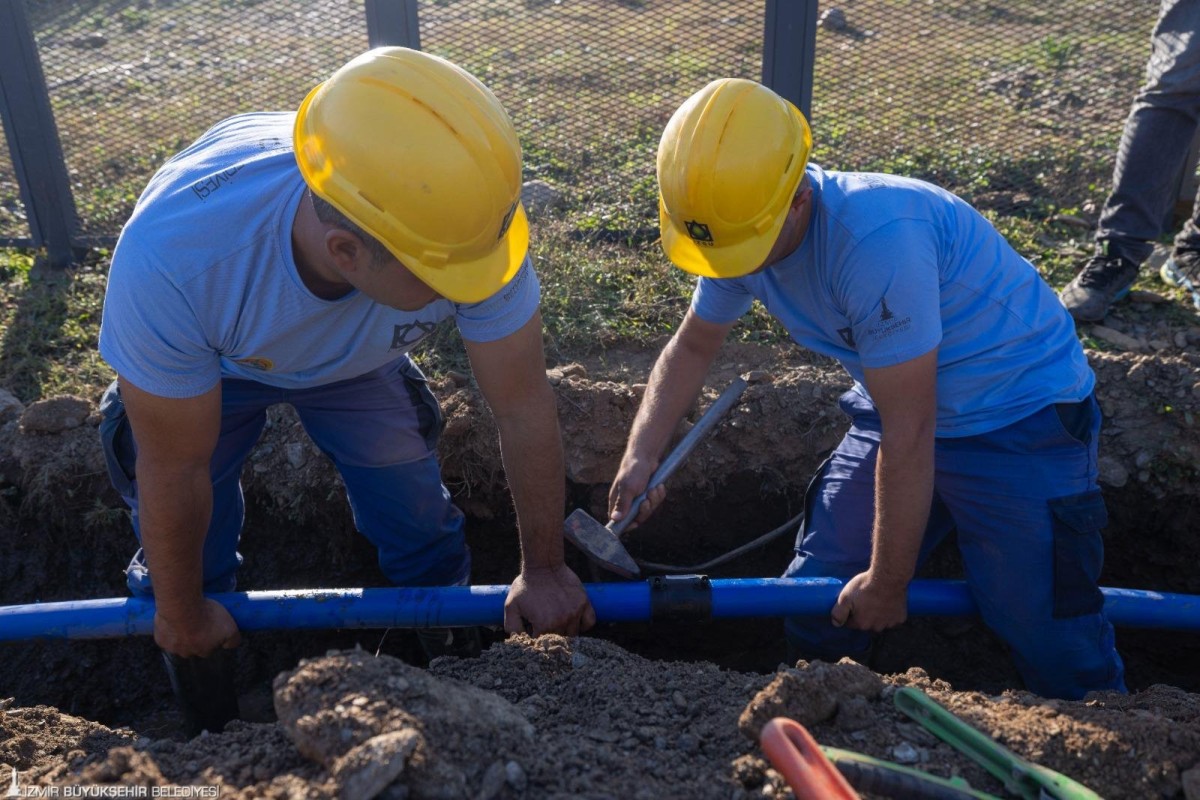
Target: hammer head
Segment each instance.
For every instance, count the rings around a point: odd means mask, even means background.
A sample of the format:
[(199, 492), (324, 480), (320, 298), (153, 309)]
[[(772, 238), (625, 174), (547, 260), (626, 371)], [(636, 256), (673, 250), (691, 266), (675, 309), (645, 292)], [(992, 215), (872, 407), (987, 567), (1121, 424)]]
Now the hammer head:
[(564, 536), (587, 555), (590, 559), (613, 573), (630, 578), (637, 578), (640, 574), (640, 569), (621, 542), (618, 536), (609, 529), (594, 519), (582, 509), (577, 509), (569, 515), (564, 524)]

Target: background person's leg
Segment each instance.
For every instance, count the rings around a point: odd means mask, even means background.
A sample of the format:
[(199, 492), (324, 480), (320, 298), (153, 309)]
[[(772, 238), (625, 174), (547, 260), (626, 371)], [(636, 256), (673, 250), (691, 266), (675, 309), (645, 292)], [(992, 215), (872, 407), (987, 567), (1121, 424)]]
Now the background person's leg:
[[(1146, 82), (1136, 97), (1124, 127), (1115, 162), (1111, 192), (1102, 209), (1096, 233), (1096, 253), (1061, 292), (1062, 303), (1076, 320), (1093, 322), (1103, 320), (1111, 304), (1126, 296), (1167, 222), (1200, 119), (1200, 4), (1195, 0), (1165, 0), (1152, 37), (1152, 54), (1146, 66)], [(1180, 278), (1169, 261), (1162, 271), (1162, 278), (1172, 285), (1182, 285)], [(1200, 238), (1185, 229), (1184, 242)]]
[(938, 440), (938, 489), (958, 524), (958, 539), (969, 585), (985, 621), (1010, 647), (1028, 689), (1043, 696), (1077, 699), (1092, 690), (1124, 690), (1122, 661), (1116, 651), (1113, 628), (1102, 612), (1103, 598), (1097, 586), (1103, 551), (1100, 530), (1107, 520), (1097, 483), (1096, 445), (1100, 414), (1091, 397), (1081, 406), (1049, 407), (1013, 425), (981, 436)]
[[(1175, 202), (1177, 189), (1200, 119), (1200, 4), (1190, 0), (1166, 1), (1152, 36), (1152, 52), (1146, 68), (1146, 81), (1136, 97), (1124, 128), (1115, 164), (1112, 191), (1101, 214), (1096, 239), (1109, 243), (1109, 254), (1119, 254), (1138, 265), (1147, 260), (1155, 241), (1164, 231), (1162, 226)], [(1185, 238), (1200, 247), (1200, 234), (1194, 231)]]
[[(204, 546), (203, 564), (205, 593), (232, 591), (236, 585), (236, 572), (242, 560), (237, 548), (244, 516), (244, 503), (240, 483), (241, 468), (248, 454), (260, 436), (265, 420), (265, 408), (278, 401), (277, 390), (249, 381), (225, 381), (222, 385), (222, 420), (220, 437), (211, 462), (213, 485), (213, 508)], [(140, 541), (140, 524), (135, 470), (136, 445), (115, 380), (102, 398), (100, 434), (111, 482), (130, 508), (134, 531)], [(134, 595), (152, 595), (152, 581), (144, 559), (143, 551), (139, 548), (126, 570), (127, 584)]]

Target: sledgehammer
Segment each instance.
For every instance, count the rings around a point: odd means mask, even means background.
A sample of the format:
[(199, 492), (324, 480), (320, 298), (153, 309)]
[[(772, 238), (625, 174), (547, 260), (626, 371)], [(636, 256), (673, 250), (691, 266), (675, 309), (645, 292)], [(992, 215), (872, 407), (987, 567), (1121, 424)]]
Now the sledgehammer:
[(648, 492), (662, 484), (686, 458), (704, 436), (715, 426), (718, 421), (738, 400), (748, 385), (740, 376), (727, 387), (653, 473), (644, 492), (634, 499), (627, 513), (621, 520), (604, 525), (593, 518), (583, 509), (577, 509), (569, 515), (564, 524), (564, 536), (587, 555), (589, 559), (606, 569), (623, 577), (632, 578), (640, 576), (640, 568), (621, 542), (620, 536), (637, 515), (638, 510)]

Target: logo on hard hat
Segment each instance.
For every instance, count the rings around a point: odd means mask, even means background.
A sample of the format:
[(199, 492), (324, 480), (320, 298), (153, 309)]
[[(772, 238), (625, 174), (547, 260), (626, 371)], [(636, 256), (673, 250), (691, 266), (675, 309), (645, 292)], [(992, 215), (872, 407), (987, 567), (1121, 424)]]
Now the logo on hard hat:
[(497, 240), (498, 241), (504, 237), (510, 226), (514, 217), (519, 201), (514, 201), (514, 202), (506, 214), (502, 222)]
[(686, 221), (685, 224), (689, 237), (699, 244), (711, 247), (714, 243), (713, 237), (709, 228), (706, 224), (696, 221)]

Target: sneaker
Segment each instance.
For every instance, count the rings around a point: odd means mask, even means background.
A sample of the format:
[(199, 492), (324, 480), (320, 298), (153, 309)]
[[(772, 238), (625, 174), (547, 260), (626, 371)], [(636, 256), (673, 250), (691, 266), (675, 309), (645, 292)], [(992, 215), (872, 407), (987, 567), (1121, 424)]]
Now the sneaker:
[(479, 627), (463, 627), (461, 628), (425, 628), (416, 630), (417, 638), (422, 650), (429, 661), (442, 656), (452, 656), (460, 658), (476, 658), (482, 653), (482, 636)]
[(1062, 291), (1060, 297), (1062, 303), (1075, 320), (1087, 322), (1098, 322), (1104, 319), (1110, 305), (1126, 296), (1139, 270), (1139, 266), (1121, 256), (1097, 254), (1088, 261), (1080, 272)]
[(1160, 276), (1164, 282), (1171, 286), (1185, 289), (1191, 293), (1194, 307), (1200, 311), (1200, 250), (1175, 250), (1160, 269)]

